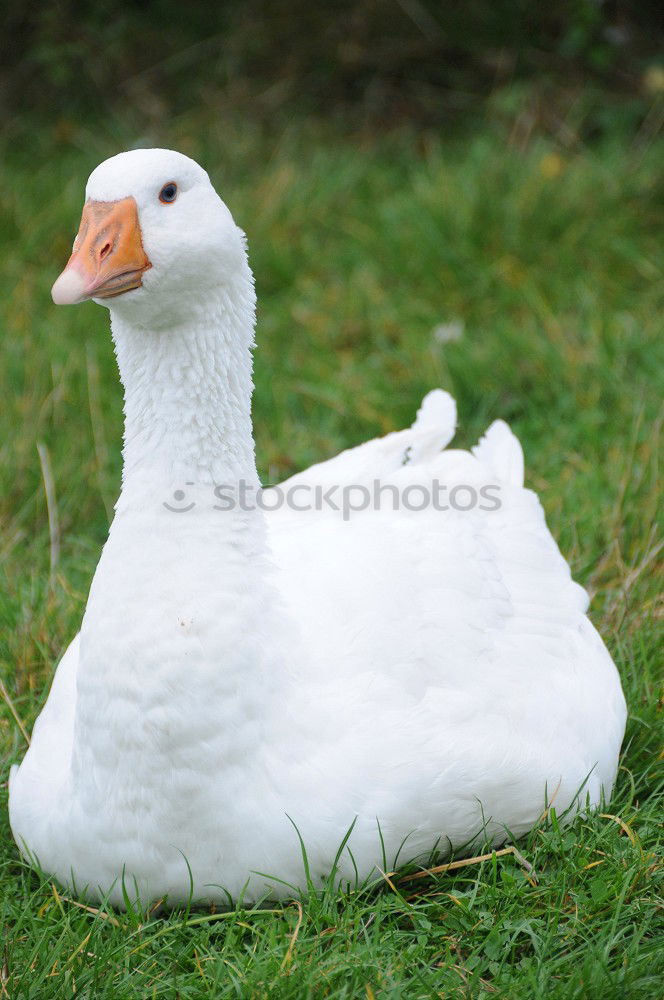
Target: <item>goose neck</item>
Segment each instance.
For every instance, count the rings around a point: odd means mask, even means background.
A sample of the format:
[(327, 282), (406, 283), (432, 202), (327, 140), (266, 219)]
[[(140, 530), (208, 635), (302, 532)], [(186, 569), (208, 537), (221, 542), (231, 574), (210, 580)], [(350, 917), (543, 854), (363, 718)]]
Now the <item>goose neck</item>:
[(202, 484), (246, 480), (253, 484), (256, 479), (254, 448), (251, 422), (252, 356), (254, 317), (253, 284), (243, 289), (221, 289), (203, 302), (194, 303), (185, 321), (162, 325), (132, 322), (128, 315), (112, 315), (113, 337), (124, 394), (125, 426), (123, 456), (123, 483), (155, 476), (161, 481), (175, 482), (189, 480)]

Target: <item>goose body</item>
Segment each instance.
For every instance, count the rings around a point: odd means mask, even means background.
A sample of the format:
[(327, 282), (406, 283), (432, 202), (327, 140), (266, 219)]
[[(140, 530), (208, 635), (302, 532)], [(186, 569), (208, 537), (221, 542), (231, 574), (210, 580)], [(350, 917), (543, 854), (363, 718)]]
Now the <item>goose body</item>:
[(531, 828), (551, 801), (560, 815), (595, 805), (612, 790), (625, 723), (625, 704), (615, 665), (586, 615), (587, 600), (550, 535), (537, 496), (523, 486), (523, 456), (517, 439), (499, 420), (471, 452), (449, 448), (457, 424), (454, 402), (440, 389), (428, 394), (412, 427), (359, 446), (259, 494), (250, 417), (254, 292), (243, 236), (198, 164), (170, 150), (137, 150), (105, 161), (89, 178), (84, 219), (69, 265), (53, 289), (56, 302), (95, 298), (108, 306), (125, 398), (124, 473), (115, 515), (91, 588), (81, 630), (63, 656), (25, 758), (10, 776), (10, 820), (22, 853), (77, 894), (122, 904), (124, 889), (144, 903), (284, 896), (307, 885), (299, 833), (314, 886), (335, 869), (344, 881), (370, 877), (387, 865), (518, 836)]

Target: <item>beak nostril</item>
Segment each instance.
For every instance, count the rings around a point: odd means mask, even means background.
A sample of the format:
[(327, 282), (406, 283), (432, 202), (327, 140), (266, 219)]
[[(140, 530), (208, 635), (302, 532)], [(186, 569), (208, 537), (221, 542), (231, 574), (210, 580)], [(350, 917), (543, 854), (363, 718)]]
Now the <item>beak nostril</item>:
[(111, 243), (107, 242), (101, 249), (99, 253), (99, 259), (104, 260), (108, 255), (111, 251), (112, 247)]

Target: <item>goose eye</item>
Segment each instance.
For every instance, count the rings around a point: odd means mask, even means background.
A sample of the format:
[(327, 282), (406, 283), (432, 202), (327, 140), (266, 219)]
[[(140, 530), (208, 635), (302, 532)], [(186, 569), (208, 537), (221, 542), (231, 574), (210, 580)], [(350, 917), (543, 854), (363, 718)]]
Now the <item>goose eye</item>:
[(163, 186), (159, 195), (159, 200), (163, 203), (171, 203), (175, 201), (177, 196), (177, 186), (174, 182), (170, 182)]

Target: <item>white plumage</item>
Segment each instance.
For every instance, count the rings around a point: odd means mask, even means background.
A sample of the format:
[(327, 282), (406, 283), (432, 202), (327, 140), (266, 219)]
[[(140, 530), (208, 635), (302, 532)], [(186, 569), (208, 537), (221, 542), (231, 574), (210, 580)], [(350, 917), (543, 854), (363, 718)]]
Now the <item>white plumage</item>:
[[(612, 789), (625, 722), (625, 704), (615, 666), (585, 613), (587, 601), (546, 527), (539, 499), (523, 486), (523, 451), (506, 424), (496, 421), (472, 452), (448, 449), (457, 422), (454, 401), (439, 389), (427, 395), (412, 427), (359, 446), (299, 474), (252, 503), (228, 509), (242, 482), (250, 498), (258, 488), (250, 414), (254, 292), (243, 237), (200, 166), (170, 150), (140, 150), (114, 157), (93, 171), (86, 194), (93, 204), (135, 199), (143, 245), (150, 263), (140, 286), (107, 300), (125, 398), (124, 475), (116, 514), (94, 578), (80, 633), (63, 656), (25, 759), (11, 774), (10, 813), (13, 832), (24, 853), (73, 891), (122, 904), (122, 885), (146, 902), (284, 896), (307, 883), (295, 825), (305, 844), (314, 884), (329, 873), (345, 833), (355, 824), (338, 864), (340, 878), (368, 877), (381, 866), (488, 840), (495, 844), (529, 830), (552, 799), (559, 813), (595, 804)], [(84, 282), (80, 275), (59, 285), (59, 299), (71, 301)], [(178, 200), (166, 205), (158, 197), (166, 182), (177, 182)], [(294, 510), (330, 492), (334, 502), (319, 510)]]

